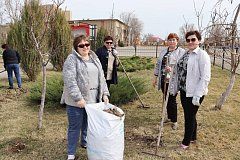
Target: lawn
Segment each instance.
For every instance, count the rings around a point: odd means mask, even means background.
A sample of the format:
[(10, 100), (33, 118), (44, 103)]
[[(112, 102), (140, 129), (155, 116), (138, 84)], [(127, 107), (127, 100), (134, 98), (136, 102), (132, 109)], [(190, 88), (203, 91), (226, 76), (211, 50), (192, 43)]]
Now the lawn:
[[(124, 160), (131, 160), (180, 159), (196, 159), (225, 160), (240, 159), (240, 141), (239, 137), (240, 129), (240, 106), (240, 82), (239, 75), (236, 79), (235, 85), (229, 97), (224, 105), (222, 110), (218, 111), (213, 110), (214, 105), (219, 96), (224, 90), (229, 81), (229, 72), (213, 66), (212, 71), (212, 77), (209, 89), (209, 94), (205, 99), (197, 114), (198, 124), (198, 144), (192, 145), (186, 152), (178, 148), (183, 136), (183, 112), (178, 96), (178, 118), (179, 126), (178, 130), (172, 130), (170, 125), (164, 125), (163, 146), (159, 148), (158, 152), (163, 158), (148, 155), (142, 153), (143, 151), (154, 153), (158, 131), (162, 108), (161, 104), (162, 98), (162, 94), (151, 86), (152, 71), (140, 71), (131, 73), (131, 76), (136, 76), (144, 78), (148, 83), (149, 91), (141, 97), (143, 104), (151, 108), (147, 109), (139, 108), (140, 102), (136, 100), (120, 107), (126, 112), (125, 127), (125, 145)], [(67, 118), (65, 108), (58, 106), (59, 107), (46, 106), (44, 113), (43, 129), (39, 130), (37, 128), (38, 105), (27, 102), (28, 88), (35, 84), (32, 82), (28, 82), (25, 76), (23, 82), (24, 91), (6, 89), (7, 83), (7, 79), (1, 79), (0, 87), (0, 160), (66, 160), (66, 142)], [(78, 148), (77, 153), (80, 160), (87, 159), (86, 150)], [(47, 74), (61, 74), (52, 71)], [(22, 144), (26, 145), (21, 148)]]

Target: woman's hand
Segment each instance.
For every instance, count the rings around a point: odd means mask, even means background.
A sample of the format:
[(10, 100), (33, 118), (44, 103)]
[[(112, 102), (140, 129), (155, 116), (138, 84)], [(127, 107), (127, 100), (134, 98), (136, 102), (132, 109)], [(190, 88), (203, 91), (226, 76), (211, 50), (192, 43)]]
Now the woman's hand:
[(84, 108), (86, 104), (86, 101), (83, 99), (81, 99), (81, 100), (77, 102), (77, 107), (82, 108)]
[(107, 104), (109, 103), (109, 100), (107, 95), (104, 95), (103, 98), (104, 103)]
[(165, 68), (165, 72), (167, 72), (167, 73), (171, 72), (172, 68), (170, 66), (166, 66)]
[(198, 96), (193, 96), (193, 97), (192, 101), (193, 105), (200, 106), (200, 97)]

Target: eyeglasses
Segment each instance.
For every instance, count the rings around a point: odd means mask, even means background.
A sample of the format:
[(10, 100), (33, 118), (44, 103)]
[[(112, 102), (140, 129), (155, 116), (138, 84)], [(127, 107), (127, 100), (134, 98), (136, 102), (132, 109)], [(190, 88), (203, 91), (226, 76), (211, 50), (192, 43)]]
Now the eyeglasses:
[(194, 38), (190, 38), (192, 39), (186, 39), (186, 41), (188, 44), (191, 40), (191, 42), (194, 42), (198, 39)]
[(80, 48), (84, 48), (84, 46), (89, 47), (91, 45), (88, 43), (84, 43), (86, 44), (79, 44), (78, 47)]
[(113, 44), (113, 42), (104, 42), (107, 44)]

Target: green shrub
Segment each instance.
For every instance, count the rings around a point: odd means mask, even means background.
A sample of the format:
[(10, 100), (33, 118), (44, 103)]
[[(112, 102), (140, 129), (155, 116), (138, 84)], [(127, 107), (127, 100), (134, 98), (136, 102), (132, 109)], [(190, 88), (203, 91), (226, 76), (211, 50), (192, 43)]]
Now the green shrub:
[[(137, 98), (137, 96), (127, 77), (123, 76), (119, 76), (119, 83), (116, 85), (111, 85), (110, 90), (111, 97), (110, 98), (110, 103), (118, 105), (125, 104)], [(48, 76), (47, 79), (46, 101), (47, 106), (48, 105), (57, 104), (57, 106), (60, 102), (63, 89), (63, 83), (62, 76), (59, 74), (53, 74), (55, 75)], [(32, 102), (36, 103), (40, 103), (41, 99), (41, 90), (42, 84), (41, 80), (38, 80), (30, 90), (29, 100)], [(147, 91), (147, 87), (143, 78), (130, 78), (139, 94), (143, 94)]]
[[(145, 69), (149, 70), (154, 68), (154, 63), (153, 63), (151, 58), (145, 57), (134, 56), (132, 57), (127, 57), (121, 58), (121, 61), (124, 67), (127, 72), (134, 72), (138, 70), (145, 70)], [(124, 72), (123, 71), (123, 69), (121, 65), (118, 67), (118, 71)]]
[[(125, 104), (137, 98), (137, 95), (134, 90), (131, 84), (127, 78), (127, 77), (120, 76), (118, 80), (119, 81), (117, 85), (111, 85), (110, 90), (110, 103), (117, 105)], [(137, 91), (140, 95), (147, 92), (147, 87), (145, 83), (144, 79), (138, 78), (131, 78), (131, 80), (133, 83)]]
[[(47, 83), (46, 96), (46, 100), (45, 98), (46, 103), (56, 104), (57, 102), (59, 105), (61, 98), (61, 97), (63, 90), (63, 80), (61, 75), (59, 74), (53, 74), (55, 75), (47, 76)], [(30, 92), (29, 99), (33, 102), (35, 102), (40, 103), (41, 99), (41, 96), (42, 84), (41, 80), (38, 80), (35, 85), (31, 88), (30, 87)]]
[(124, 47), (124, 45), (123, 40), (122, 42), (119, 38), (118, 43), (119, 48), (120, 47)]

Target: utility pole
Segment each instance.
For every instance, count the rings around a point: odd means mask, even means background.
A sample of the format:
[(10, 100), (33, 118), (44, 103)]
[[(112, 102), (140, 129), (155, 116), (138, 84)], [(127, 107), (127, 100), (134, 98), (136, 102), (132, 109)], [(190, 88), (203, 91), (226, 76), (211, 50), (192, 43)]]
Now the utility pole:
[(113, 26), (114, 12), (114, 0), (113, 2), (112, 11), (111, 16), (111, 20), (110, 33), (112, 37), (114, 37)]

